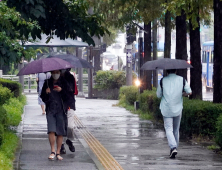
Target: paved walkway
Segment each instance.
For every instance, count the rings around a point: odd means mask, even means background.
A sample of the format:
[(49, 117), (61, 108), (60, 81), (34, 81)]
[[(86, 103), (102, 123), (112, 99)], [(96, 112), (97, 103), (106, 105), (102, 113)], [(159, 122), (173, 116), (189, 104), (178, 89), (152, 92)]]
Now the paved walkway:
[[(76, 114), (86, 128), (109, 152), (119, 163), (124, 170), (179, 170), (198, 169), (215, 170), (222, 169), (222, 156), (215, 154), (214, 152), (195, 144), (194, 145), (184, 142), (180, 142), (180, 145), (176, 159), (169, 159), (169, 150), (165, 134), (163, 129), (155, 127), (150, 121), (145, 120), (141, 120), (138, 116), (131, 113), (122, 108), (114, 106), (118, 101), (112, 100), (91, 99), (77, 98), (77, 109)], [(22, 146), (17, 158), (17, 169), (24, 170), (50, 169), (85, 170), (104, 169), (98, 160), (82, 137), (80, 133), (76, 131), (78, 138), (75, 142), (76, 152), (72, 153), (67, 149), (67, 153), (64, 157), (64, 161), (49, 161), (47, 158), (50, 152), (50, 149), (46, 133), (46, 121), (45, 116), (42, 116), (40, 106), (37, 105), (37, 95), (27, 95), (28, 104), (25, 108), (25, 111), (21, 133), (22, 139)]]

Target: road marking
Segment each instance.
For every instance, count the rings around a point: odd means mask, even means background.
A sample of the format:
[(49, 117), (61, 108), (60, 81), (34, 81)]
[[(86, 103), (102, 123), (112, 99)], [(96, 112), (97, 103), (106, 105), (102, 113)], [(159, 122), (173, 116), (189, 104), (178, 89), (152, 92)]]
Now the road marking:
[(90, 148), (97, 157), (106, 170), (124, 170), (121, 166), (115, 159), (107, 150), (93, 135), (89, 132), (80, 120), (75, 114), (74, 116), (74, 120), (78, 130), (83, 138), (86, 142)]

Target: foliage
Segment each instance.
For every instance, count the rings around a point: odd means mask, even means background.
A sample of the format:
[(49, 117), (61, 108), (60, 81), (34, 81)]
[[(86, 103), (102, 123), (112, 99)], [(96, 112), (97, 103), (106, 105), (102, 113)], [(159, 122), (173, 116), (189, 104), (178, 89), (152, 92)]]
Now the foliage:
[(123, 100), (120, 102), (125, 102), (125, 103), (130, 105), (134, 105), (134, 102), (137, 101), (138, 101), (138, 95), (139, 95), (138, 91), (138, 87), (134, 86), (124, 86), (120, 88), (119, 97), (120, 100)]
[(115, 70), (105, 71), (99, 70), (96, 75), (94, 80), (95, 80), (96, 85), (95, 86), (96, 89), (101, 89), (99, 90), (106, 89), (113, 89), (118, 88), (118, 90), (121, 86), (125, 85), (126, 81), (126, 77), (125, 72), (121, 71), (113, 71)]
[(16, 150), (18, 141), (18, 138), (13, 132), (9, 131), (5, 131), (4, 134), (4, 139), (3, 143), (0, 147), (0, 169), (9, 170), (13, 169), (13, 164), (14, 154)]
[(188, 21), (190, 18), (194, 29), (197, 27), (198, 27), (197, 18), (198, 16), (203, 21), (205, 25), (210, 25), (211, 19), (211, 14), (213, 7), (213, 0), (201, 0), (196, 1), (190, 0), (183, 1), (185, 0), (171, 0), (169, 1), (171, 2), (162, 4), (166, 10), (170, 10), (169, 11), (177, 16), (180, 16), (181, 14), (181, 10), (184, 10), (186, 14), (187, 18)]
[(7, 114), (8, 125), (14, 126), (18, 126), (21, 120), (21, 116), (23, 113), (23, 107), (25, 103), (24, 98), (22, 98), (22, 102), (20, 102), (20, 100), (16, 98), (10, 98), (3, 106), (4, 109), (6, 110)]
[(101, 26), (103, 21), (99, 14), (95, 13), (90, 15), (87, 10), (90, 8), (89, 4), (85, 2), (85, 0), (70, 1), (66, 0), (67, 1), (61, 0), (29, 0), (31, 1), (23, 0), (7, 0), (7, 5), (10, 7), (15, 7), (17, 11), (21, 13), (22, 17), (27, 20), (30, 18), (38, 22), (41, 30), (34, 29), (31, 33), (33, 39), (40, 38), (40, 37), (41, 31), (44, 33), (49, 36), (47, 41), (51, 40), (51, 35), (56, 34), (61, 40), (69, 37), (73, 39), (80, 37), (83, 41), (94, 45), (93, 36), (98, 36), (98, 37), (102, 36), (106, 33), (108, 33), (106, 27)]
[(1, 84), (0, 87), (0, 105), (2, 105), (10, 99), (13, 95), (10, 90), (6, 87), (3, 87)]
[(0, 78), (0, 85), (3, 85), (1, 86), (6, 87), (11, 90), (12, 94), (13, 93), (15, 97), (17, 97), (21, 96), (22, 92), (22, 89), (21, 84), (20, 84), (17, 82), (16, 82), (9, 80)]
[(36, 21), (28, 20), (26, 21), (22, 18), (21, 18), (20, 14), (13, 9), (7, 7), (5, 2), (1, 2), (0, 5), (0, 61), (1, 65), (7, 64), (8, 65), (11, 63), (16, 62), (20, 62), (22, 57), (29, 58), (33, 55), (34, 55), (34, 51), (32, 49), (26, 50), (24, 50), (24, 49), (18, 40), (27, 40), (28, 38), (28, 33), (32, 31), (34, 28), (38, 30), (38, 26)]
[[(188, 98), (184, 98), (183, 110), (180, 129), (181, 133), (187, 136), (197, 135), (206, 136), (212, 138), (216, 136), (216, 140), (218, 144), (222, 147), (222, 116), (219, 117), (217, 116), (222, 115), (222, 104), (215, 104), (211, 102), (207, 101), (197, 100), (198, 99), (189, 100)], [(125, 86), (120, 89), (119, 100), (119, 105), (125, 107), (130, 108), (130, 104), (132, 109), (135, 100), (139, 99), (139, 110), (137, 113), (141, 114), (141, 111), (145, 115), (150, 115), (149, 118), (152, 118), (157, 121), (162, 121), (162, 115), (159, 108), (160, 103), (160, 99), (158, 99), (156, 95), (156, 91), (154, 88), (152, 91), (146, 90), (140, 95), (135, 95), (135, 90), (132, 90), (130, 86)], [(216, 124), (217, 121), (217, 126)]]
[(216, 123), (216, 127), (217, 131), (216, 134), (216, 138), (215, 139), (218, 145), (222, 148), (222, 114), (221, 113), (219, 117), (218, 118), (218, 119)]

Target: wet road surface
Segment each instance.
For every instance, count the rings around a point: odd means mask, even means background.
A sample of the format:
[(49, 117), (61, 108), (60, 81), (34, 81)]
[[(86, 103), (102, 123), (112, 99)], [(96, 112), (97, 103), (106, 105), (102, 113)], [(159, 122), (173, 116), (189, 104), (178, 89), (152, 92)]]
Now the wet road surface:
[[(87, 99), (83, 98), (77, 98), (76, 100), (77, 109), (76, 114), (85, 126), (99, 141), (119, 163), (123, 168), (125, 170), (168, 170), (207, 169), (215, 170), (222, 169), (222, 156), (218, 155), (211, 151), (199, 145), (194, 144), (192, 145), (185, 142), (180, 142), (176, 159), (169, 159), (169, 149), (166, 137), (162, 127), (156, 127), (151, 121), (145, 120), (141, 120), (138, 116), (131, 113), (122, 108), (114, 106), (118, 101), (114, 100)], [(65, 160), (61, 161), (49, 161), (47, 158), (50, 153), (50, 148), (46, 133), (46, 123), (45, 116), (42, 116), (40, 106), (37, 105), (37, 95), (27, 95), (28, 104), (25, 108), (25, 114), (22, 128), (22, 148), (17, 163), (18, 169), (22, 170), (39, 169), (49, 169), (86, 170), (103, 169), (99, 164), (95, 156), (93, 156), (83, 139), (78, 134), (79, 140), (75, 140), (76, 151), (74, 154), (69, 151), (66, 145), (67, 154), (63, 156)]]

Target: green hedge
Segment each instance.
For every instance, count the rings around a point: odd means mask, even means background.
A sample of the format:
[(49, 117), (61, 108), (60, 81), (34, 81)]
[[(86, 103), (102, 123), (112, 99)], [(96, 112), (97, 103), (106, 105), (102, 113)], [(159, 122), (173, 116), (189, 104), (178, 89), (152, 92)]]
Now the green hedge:
[[(216, 138), (216, 142), (222, 147), (222, 104), (215, 104), (211, 102), (207, 101), (197, 100), (196, 99), (190, 100), (185, 97), (184, 100), (182, 118), (181, 123), (180, 130), (184, 135), (189, 136), (196, 135), (207, 136), (212, 138)], [(146, 90), (141, 94), (140, 94), (138, 98), (136, 97), (134, 88), (129, 86), (120, 88), (120, 90), (125, 92), (119, 94), (119, 103), (124, 102), (127, 104), (132, 105), (134, 100), (135, 102), (139, 97), (140, 105), (140, 109), (143, 113), (147, 114), (151, 114), (154, 120), (162, 120), (162, 115), (159, 108), (160, 102), (161, 100), (157, 98), (156, 93), (156, 88), (151, 91)]]
[[(96, 75), (94, 79), (95, 83), (95, 87), (93, 88), (100, 90), (109, 89), (113, 89), (117, 88), (118, 89), (124, 85), (126, 84), (126, 73), (123, 71), (116, 71), (112, 70), (106, 71), (99, 70), (96, 74)], [(133, 74), (133, 80), (137, 77), (135, 76), (137, 75)]]
[(6, 87), (11, 90), (15, 97), (17, 97), (21, 96), (22, 92), (22, 87), (20, 83), (5, 79), (0, 78), (0, 84), (4, 87)]
[(2, 87), (2, 85), (0, 85), (0, 105), (2, 105), (10, 99), (13, 95), (11, 92), (11, 90), (10, 90), (6, 87)]
[(6, 111), (7, 113), (7, 117), (8, 125), (13, 126), (18, 126), (21, 120), (21, 116), (23, 113), (23, 108), (26, 102), (26, 100), (25, 96), (23, 96), (19, 98), (10, 98), (3, 106), (3, 107)]
[(120, 100), (122, 100), (121, 102), (125, 103), (123, 102), (125, 102), (130, 105), (133, 105), (136, 100), (137, 102), (138, 98), (138, 87), (134, 86), (124, 86), (120, 88), (119, 97)]

